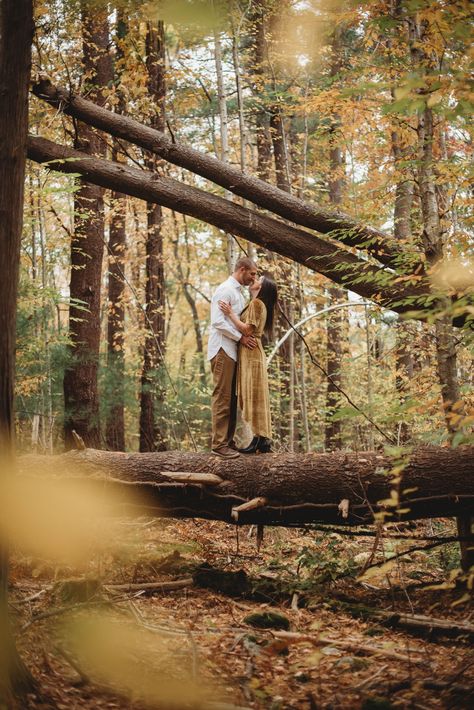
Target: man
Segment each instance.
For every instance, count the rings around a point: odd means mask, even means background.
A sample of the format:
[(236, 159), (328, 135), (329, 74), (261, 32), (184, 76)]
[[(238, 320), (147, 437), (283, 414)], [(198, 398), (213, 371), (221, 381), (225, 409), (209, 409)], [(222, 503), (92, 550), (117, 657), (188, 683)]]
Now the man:
[(238, 331), (230, 320), (219, 308), (218, 301), (223, 300), (230, 303), (234, 312), (240, 316), (245, 304), (240, 287), (252, 285), (257, 275), (257, 267), (250, 258), (241, 258), (236, 263), (233, 274), (216, 289), (211, 304), (211, 320), (208, 347), (208, 360), (210, 360), (214, 386), (211, 405), (212, 421), (212, 453), (228, 460), (239, 456), (233, 441), (236, 423), (237, 401), (235, 390), (235, 376), (239, 341), (243, 346), (253, 349), (257, 344), (254, 336), (244, 336)]

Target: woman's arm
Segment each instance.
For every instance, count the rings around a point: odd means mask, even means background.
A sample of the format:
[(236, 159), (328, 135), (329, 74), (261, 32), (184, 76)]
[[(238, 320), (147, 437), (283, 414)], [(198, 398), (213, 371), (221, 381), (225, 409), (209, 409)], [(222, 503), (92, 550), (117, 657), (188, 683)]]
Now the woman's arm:
[(229, 317), (236, 328), (244, 335), (253, 335), (255, 331), (255, 326), (252, 324), (246, 324), (238, 318), (238, 316), (234, 313), (230, 304), (224, 301), (220, 300), (218, 303), (219, 307), (224, 314)]

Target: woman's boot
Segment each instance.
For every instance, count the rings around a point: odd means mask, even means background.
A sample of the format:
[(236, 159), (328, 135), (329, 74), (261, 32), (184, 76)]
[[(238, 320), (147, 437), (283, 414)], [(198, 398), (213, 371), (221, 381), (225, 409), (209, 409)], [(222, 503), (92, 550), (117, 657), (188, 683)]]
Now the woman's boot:
[(256, 446), (257, 450), (261, 453), (271, 453), (271, 441), (269, 438), (263, 437), (258, 437), (258, 441)]
[(252, 440), (248, 446), (244, 448), (240, 449), (238, 449), (239, 453), (246, 454), (252, 454), (256, 453), (257, 449), (257, 447), (260, 437), (256, 436), (254, 436)]

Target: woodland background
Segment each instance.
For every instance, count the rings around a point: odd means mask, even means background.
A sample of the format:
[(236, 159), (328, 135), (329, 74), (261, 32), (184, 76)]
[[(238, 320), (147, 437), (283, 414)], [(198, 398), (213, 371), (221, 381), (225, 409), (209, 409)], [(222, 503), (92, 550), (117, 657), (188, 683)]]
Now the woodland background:
[[(395, 443), (465, 441), (470, 422), (451, 406), (472, 404), (472, 359), (469, 329), (450, 331), (444, 346), (439, 331), (440, 314), (429, 324), (406, 320), (373, 304), (357, 305), (362, 299), (314, 272), (179, 213), (92, 186), (29, 161), (27, 170), (17, 353), (17, 427), (21, 448), (52, 452), (70, 445), (73, 428), (92, 446), (122, 450), (207, 449), (210, 429), (210, 372), (205, 356), (210, 296), (240, 254), (256, 256), (260, 270), (271, 270), (280, 284), (282, 308), (292, 323), (340, 302), (353, 305), (316, 318), (301, 327), (306, 343), (293, 333), (270, 363), (270, 379), (276, 450), (370, 449), (388, 443), (373, 422)], [(464, 289), (470, 281), (472, 145), (468, 77), (470, 36), (467, 3), (408, 1), (352, 3), (325, 2), (173, 3), (68, 3), (36, 2), (36, 27), (33, 48), (33, 77), (45, 74), (57, 85), (79, 93), (115, 111), (124, 113), (306, 199), (333, 208), (395, 235), (405, 249), (430, 264), (429, 218), (422, 204), (423, 125), (430, 119), (433, 160), (429, 186), (438, 210), (437, 256), (446, 259), (446, 270), (439, 276), (449, 293)], [(223, 195), (224, 191), (127, 143), (99, 134), (33, 98), (30, 103), (30, 132), (135, 166), (151, 169)], [(288, 321), (280, 315), (277, 337), (289, 329)], [(439, 347), (444, 347), (448, 368), (439, 368)]]
[[(472, 477), (473, 412), (472, 109), (470, 7), (464, 0), (377, 0), (365, 2), (164, 0), (160, 2), (64, 0), (35, 1), (28, 146), (26, 142), (26, 99), (32, 25), (30, 0), (2, 0), (0, 7), (0, 212), (0, 301), (0, 448), (3, 455), (0, 505), (0, 707), (59, 708), (202, 707), (211, 709), (273, 708), (472, 707), (474, 658), (467, 645), (472, 638)], [(210, 295), (242, 253), (276, 276), (281, 294), (276, 340), (301, 321), (275, 354), (267, 341), (276, 454), (223, 463), (204, 453), (209, 450), (211, 377), (205, 357)], [(69, 92), (165, 133), (173, 143), (190, 145), (309, 203), (324, 228), (305, 233), (301, 254), (290, 217), (276, 210), (254, 212), (261, 225), (275, 212), (280, 215), (279, 241), (238, 228), (259, 246), (183, 214), (180, 188), (198, 187), (240, 206), (252, 205), (199, 176), (68, 116)], [(44, 139), (145, 172), (175, 179), (175, 210), (95, 186), (73, 173), (75, 159), (37, 159)], [(133, 488), (157, 494), (151, 509), (142, 501), (129, 519), (122, 491)], [(25, 150), (33, 160), (27, 161), (18, 305), (15, 288)], [(332, 248), (334, 257), (304, 264), (309, 241)], [(44, 100), (45, 77), (68, 94), (55, 108)], [(169, 483), (182, 467), (215, 480)], [(239, 521), (257, 522), (257, 541), (226, 523)], [(265, 523), (300, 524), (305, 510), (313, 524), (300, 531)], [(170, 511), (193, 517), (186, 521), (153, 517)], [(88, 448), (49, 458), (77, 445), (76, 431)], [(419, 471), (421, 488), (403, 488)], [(83, 476), (95, 462), (102, 478)], [(435, 510), (459, 518), (428, 518)], [(266, 249), (278, 244), (288, 260)], [(22, 455), (12, 464), (13, 439)], [(16, 348), (15, 410), (12, 382)]]

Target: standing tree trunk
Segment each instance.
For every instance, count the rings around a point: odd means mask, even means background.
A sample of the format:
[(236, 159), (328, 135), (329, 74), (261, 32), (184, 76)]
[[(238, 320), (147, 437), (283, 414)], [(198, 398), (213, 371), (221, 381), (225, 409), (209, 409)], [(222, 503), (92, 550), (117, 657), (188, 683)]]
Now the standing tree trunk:
[(173, 243), (178, 278), (183, 290), (185, 298), (191, 310), (192, 318), (196, 341), (196, 351), (198, 359), (201, 381), (204, 387), (206, 381), (205, 358), (203, 340), (201, 329), (201, 325), (195, 298), (193, 298), (189, 279), (191, 270), (187, 221), (185, 216), (183, 216), (183, 231), (186, 250), (187, 264), (186, 273), (184, 272), (178, 249), (179, 244), (180, 230), (175, 211), (172, 212), (175, 235)]
[[(124, 346), (124, 321), (125, 313), (124, 300), (125, 284), (124, 279), (126, 240), (126, 213), (127, 199), (125, 195), (114, 190), (111, 195), (112, 213), (110, 222), (108, 252), (109, 257), (108, 276), (107, 347), (107, 367), (110, 380), (109, 406), (106, 417), (106, 443), (108, 450), (125, 451), (124, 399), (125, 395), (124, 381), (125, 373)], [(120, 114), (125, 113), (125, 100), (120, 85), (120, 79), (123, 69), (124, 57), (123, 42), (128, 29), (123, 14), (119, 11), (116, 26), (116, 50), (114, 70), (114, 79), (118, 94), (116, 112)], [(112, 150), (112, 159), (117, 162), (120, 158), (118, 140), (114, 138)]]
[[(295, 437), (295, 380), (294, 371), (295, 361), (294, 352), (295, 346), (293, 331), (280, 349), (281, 387), (283, 397), (280, 398), (280, 426), (281, 438), (287, 435), (289, 451), (294, 451)], [(282, 114), (279, 106), (272, 106), (270, 116), (270, 127), (273, 150), (276, 184), (279, 189), (291, 194), (290, 165), (290, 159)], [(276, 276), (279, 283), (279, 300), (283, 312), (291, 323), (295, 320), (293, 277), (292, 265), (282, 262)], [(288, 324), (286, 318), (282, 316), (278, 320), (278, 330), (281, 334), (287, 330)]]
[[(329, 451), (342, 448), (342, 420), (334, 420), (333, 417), (339, 405), (342, 380), (341, 370), (342, 366), (343, 344), (342, 340), (344, 319), (343, 310), (339, 309), (328, 314), (327, 321), (327, 342), (326, 349), (327, 353), (326, 368), (328, 374), (326, 396), (325, 449)], [(329, 199), (332, 206), (339, 210), (342, 203), (345, 180), (345, 157), (342, 142), (341, 120), (339, 114), (334, 113), (331, 118), (331, 125), (329, 133)], [(341, 51), (341, 30), (337, 29), (334, 33), (332, 43), (332, 53), (330, 69), (331, 80), (335, 81), (342, 66)], [(335, 305), (345, 300), (345, 290), (338, 286), (332, 286), (329, 290), (329, 299), (328, 306)]]
[[(165, 419), (162, 411), (165, 398), (164, 369), (165, 347), (165, 303), (162, 224), (163, 217), (161, 205), (147, 201), (146, 277), (146, 334), (141, 382), (140, 405), (140, 452), (166, 450)], [(154, 111), (150, 122), (153, 129), (164, 131), (165, 125), (165, 97), (166, 93), (165, 72), (165, 39), (163, 22), (159, 21), (155, 27), (151, 22), (147, 23), (146, 42), (146, 63), (148, 75), (148, 90), (154, 106)], [(146, 157), (147, 169), (155, 172), (157, 164), (156, 156), (150, 153)]]
[[(423, 229), (422, 237), (427, 263), (433, 268), (444, 256), (444, 229), (441, 221), (434, 166), (433, 147), (435, 135), (433, 109), (426, 104), (418, 119), (418, 184), (420, 195)], [(455, 423), (462, 407), (457, 374), (456, 349), (451, 319), (448, 313), (442, 314), (435, 321), (436, 349), (438, 376), (441, 386), (441, 393), (447, 429), (453, 436), (457, 428)], [(416, 16), (410, 19), (409, 28), (413, 61), (422, 66), (427, 66), (428, 58), (423, 51), (423, 40), (426, 40), (427, 25)], [(459, 534), (473, 538), (470, 542), (461, 542), (461, 564), (465, 571), (474, 565), (474, 516), (464, 516), (457, 519), (457, 523)]]
[[(229, 147), (228, 142), (228, 120), (227, 101), (225, 89), (222, 65), (222, 50), (220, 36), (218, 30), (214, 30), (214, 37), (215, 59), (216, 74), (217, 92), (219, 111), (220, 141), (220, 153), (218, 157), (224, 162), (228, 162)], [(229, 273), (233, 272), (235, 263), (237, 258), (237, 251), (233, 235), (229, 234), (227, 236), (226, 251), (227, 268)], [(225, 195), (228, 200), (231, 197), (230, 193), (226, 191)]]
[[(327, 320), (327, 353), (326, 368), (328, 374), (326, 396), (325, 449), (329, 451), (342, 448), (342, 424), (340, 420), (334, 420), (333, 416), (338, 408), (342, 381), (341, 370), (342, 366), (343, 344), (342, 339), (344, 318), (342, 308), (329, 314)], [(340, 139), (339, 117), (334, 115), (331, 133), (329, 196), (332, 205), (340, 205), (342, 201), (342, 193), (344, 182), (344, 153), (338, 142), (338, 135)], [(329, 299), (328, 306), (335, 305), (345, 300), (345, 290), (335, 285), (329, 289)]]
[[(420, 153), (418, 175), (424, 228), (423, 233), (423, 241), (428, 262), (433, 265), (443, 257), (443, 233), (440, 218), (433, 169), (433, 148), (434, 134), (432, 110), (427, 106), (419, 119), (418, 132)], [(442, 314), (435, 323), (437, 368), (447, 429), (451, 436), (457, 431), (456, 421), (460, 412), (459, 404), (461, 400), (457, 374), (457, 358), (453, 328), (448, 314)], [(461, 565), (464, 570), (469, 570), (474, 564), (474, 515), (456, 518), (459, 536), (472, 538), (471, 542), (461, 542)]]
[(253, 39), (253, 66), (249, 69), (252, 73), (252, 86), (257, 105), (255, 116), (255, 126), (257, 154), (257, 174), (260, 179), (269, 182), (271, 170), (271, 138), (269, 122), (269, 115), (266, 109), (265, 98), (267, 56), (266, 45), (266, 0), (257, 0), (253, 4), (251, 23)]
[[(66, 449), (75, 447), (71, 431), (76, 431), (88, 445), (100, 446), (98, 375), (100, 336), (100, 310), (102, 263), (104, 248), (104, 212), (103, 189), (81, 179), (79, 188), (74, 197), (75, 228), (71, 246), (70, 307), (69, 322), (69, 334), (71, 342), (71, 360), (65, 372), (63, 385), (65, 402), (64, 432)], [(111, 65), (108, 50), (109, 33), (106, 10), (89, 10), (84, 0), (81, 7), (83, 42), (83, 56), (84, 74), (90, 96), (100, 105), (104, 105), (105, 101), (103, 90), (111, 78)], [(88, 125), (77, 122), (75, 148), (92, 155), (105, 156), (105, 144), (98, 134)]]
[[(31, 63), (31, 45), (33, 34), (33, 10), (31, 0), (3, 0), (0, 4), (0, 276), (0, 454), (2, 478), (12, 474), (14, 446), (14, 420), (13, 403), (14, 383), (16, 312), (23, 213), (23, 205), (28, 115), (28, 97)], [(18, 655), (9, 624), (7, 599), (8, 589), (8, 555), (4, 540), (2, 540), (0, 550), (0, 706), (9, 708), (12, 694), (21, 694), (32, 690), (34, 685), (32, 678)]]
[[(413, 376), (413, 355), (410, 344), (413, 340), (414, 328), (412, 324), (398, 323), (396, 327), (396, 389), (400, 403), (402, 404), (407, 394), (410, 380)], [(411, 213), (413, 201), (413, 181), (409, 175), (402, 174), (396, 185), (394, 212), (394, 237), (403, 245), (409, 243), (412, 237), (411, 222)], [(407, 157), (407, 149), (403, 147), (400, 131), (392, 130), (392, 150), (396, 169), (402, 169), (398, 167)], [(408, 426), (401, 416), (399, 426), (398, 439), (401, 444), (407, 443), (410, 438), (410, 431)]]

